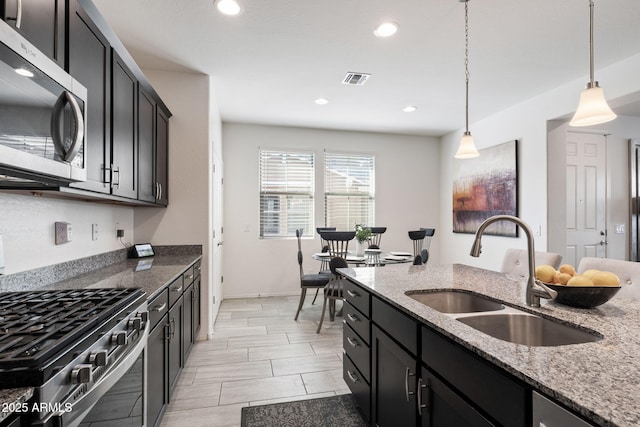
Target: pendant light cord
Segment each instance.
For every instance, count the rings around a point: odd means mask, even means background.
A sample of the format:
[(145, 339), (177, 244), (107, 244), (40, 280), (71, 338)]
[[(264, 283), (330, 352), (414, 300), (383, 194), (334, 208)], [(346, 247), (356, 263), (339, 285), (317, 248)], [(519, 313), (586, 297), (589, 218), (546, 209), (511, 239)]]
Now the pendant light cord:
[(591, 0), (589, 0), (590, 18), (590, 31), (589, 38), (590, 60), (590, 80), (589, 87), (595, 87), (594, 76), (594, 49), (593, 36), (594, 28), (593, 30), (594, 24), (594, 2)]
[(470, 75), (468, 65), (469, 65), (468, 52), (468, 44), (469, 46), (468, 37), (468, 0), (465, 0), (465, 63), (465, 80), (466, 98), (465, 102), (466, 132), (468, 135), (469, 131), (469, 79)]

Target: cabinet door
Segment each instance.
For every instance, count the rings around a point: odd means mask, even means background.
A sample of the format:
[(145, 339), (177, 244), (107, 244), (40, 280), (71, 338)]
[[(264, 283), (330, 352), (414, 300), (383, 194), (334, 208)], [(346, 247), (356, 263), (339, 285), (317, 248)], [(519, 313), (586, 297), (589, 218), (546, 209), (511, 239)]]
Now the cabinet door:
[(156, 123), (156, 151), (155, 178), (157, 185), (158, 183), (159, 194), (156, 195), (157, 203), (167, 206), (168, 202), (168, 153), (169, 131), (168, 114), (160, 108), (157, 108)]
[(201, 278), (199, 274), (194, 281), (194, 285), (193, 296), (194, 300), (193, 309), (193, 315), (192, 319), (193, 323), (192, 329), (193, 331), (193, 342), (197, 341), (198, 334), (200, 330), (201, 324)]
[(417, 363), (415, 357), (406, 351), (377, 327), (373, 325), (372, 333), (372, 424), (381, 427), (416, 426), (417, 418), (416, 390), (417, 376)]
[(72, 183), (72, 187), (105, 193), (110, 193), (108, 170), (111, 160), (110, 106), (111, 102), (111, 52), (110, 44), (89, 18), (76, 0), (69, 0), (68, 66), (68, 72), (83, 85), (87, 88), (87, 131), (86, 140), (87, 160), (86, 166), (87, 172), (87, 181), (82, 183)]
[(47, 56), (58, 63), (59, 67), (64, 67), (64, 56), (65, 4), (65, 0), (2, 0), (0, 3), (2, 18)]
[(174, 388), (178, 378), (181, 368), (183, 365), (182, 347), (183, 319), (183, 300), (181, 296), (170, 310), (168, 316), (168, 326), (169, 330), (168, 337), (168, 374), (169, 396)]
[(194, 311), (193, 307), (194, 301), (193, 297), (194, 293), (194, 284), (188, 286), (184, 293), (184, 312), (183, 333), (182, 337), (183, 347), (183, 367), (193, 344), (193, 317)]
[(421, 427), (448, 427), (452, 426), (461, 427), (490, 427), (494, 425), (478, 412), (462, 398), (451, 389), (438, 379), (426, 369), (422, 366), (421, 377), (419, 383), (420, 393), (419, 398), (421, 422)]
[(156, 189), (154, 175), (155, 153), (154, 140), (155, 122), (155, 103), (149, 95), (140, 88), (138, 92), (138, 199), (151, 202), (155, 202)]
[(137, 149), (136, 126), (137, 122), (136, 115), (137, 81), (133, 74), (116, 52), (112, 50), (112, 106), (111, 110), (112, 126), (112, 150), (111, 183), (112, 194), (129, 198), (137, 199)]
[(164, 320), (160, 321), (156, 328), (149, 334), (147, 345), (147, 369), (148, 375), (146, 376), (147, 388), (147, 418), (149, 426), (155, 426), (158, 421), (164, 405), (168, 400), (166, 380), (166, 359), (165, 342), (168, 332), (168, 327), (166, 324), (166, 315)]

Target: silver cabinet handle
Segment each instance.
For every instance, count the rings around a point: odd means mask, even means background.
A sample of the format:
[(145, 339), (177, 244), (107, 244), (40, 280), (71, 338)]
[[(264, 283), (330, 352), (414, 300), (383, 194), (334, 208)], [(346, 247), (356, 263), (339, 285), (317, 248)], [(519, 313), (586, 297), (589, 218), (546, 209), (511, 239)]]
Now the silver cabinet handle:
[(166, 307), (167, 303), (166, 302), (158, 306), (156, 306), (151, 310), (157, 312), (163, 311)]
[[(427, 393), (430, 391), (424, 383), (423, 385), (422, 378), (418, 378), (418, 391), (417, 395), (418, 411), (419, 415), (422, 416), (422, 409), (428, 407), (428, 405), (422, 403), (422, 390), (426, 388), (427, 388)], [(427, 403), (429, 399), (429, 396), (427, 396)]]
[(355, 383), (359, 381), (358, 377), (353, 374), (350, 370), (347, 370), (347, 374), (351, 380), (351, 381)]
[(359, 345), (358, 342), (350, 337), (347, 337), (347, 340), (350, 345), (354, 348), (358, 346)]
[(171, 290), (173, 292), (181, 292), (183, 288), (183, 286), (181, 286), (179, 287), (174, 289), (173, 287)]
[(355, 298), (361, 296), (356, 292), (354, 292), (350, 290), (347, 290), (347, 293), (350, 297)]
[(409, 402), (409, 398), (410, 396), (415, 394), (414, 392), (410, 392), (409, 389), (409, 377), (416, 375), (410, 373), (410, 370), (407, 366), (405, 374), (405, 388), (406, 398), (407, 402)]
[(359, 318), (358, 317), (353, 315), (350, 313), (346, 315), (348, 316), (347, 317), (353, 322), (359, 322)]
[(17, 5), (16, 24), (16, 28), (19, 29), (20, 29), (21, 25), (22, 15), (22, 0), (18, 0)]
[(192, 273), (191, 275), (187, 275), (186, 278), (189, 280), (194, 278), (194, 276)]
[(159, 188), (159, 192), (160, 194), (159, 199), (162, 199), (162, 192), (163, 194), (162, 184), (160, 183), (158, 184)]

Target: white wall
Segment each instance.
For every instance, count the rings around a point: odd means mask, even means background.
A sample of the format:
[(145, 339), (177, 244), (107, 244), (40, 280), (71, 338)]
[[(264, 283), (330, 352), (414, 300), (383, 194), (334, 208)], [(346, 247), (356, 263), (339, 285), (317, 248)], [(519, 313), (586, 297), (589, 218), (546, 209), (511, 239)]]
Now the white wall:
[[(3, 237), (6, 275), (124, 248), (116, 236), (116, 222), (125, 232), (124, 242), (133, 237), (133, 208), (99, 203), (93, 203), (17, 194), (0, 193), (0, 233)], [(54, 224), (57, 220), (72, 224), (72, 242), (55, 246), (54, 235)], [(92, 240), (92, 224), (98, 224), (98, 240)]]
[[(547, 121), (569, 116), (576, 108), (580, 92), (589, 78), (585, 77), (530, 99), (483, 120), (471, 124), (470, 128), (479, 149), (518, 139), (519, 216), (535, 230), (540, 226), (541, 234), (535, 238), (536, 250), (546, 250), (549, 230), (547, 208), (554, 209), (547, 205)], [(444, 236), (441, 240), (441, 255), (444, 262), (463, 263), (498, 270), (505, 250), (510, 247), (527, 248), (523, 232), (519, 239), (491, 236), (483, 237), (483, 254), (477, 259), (468, 255), (473, 239), (473, 235), (453, 234), (451, 217), (452, 207), (450, 188), (452, 180), (451, 165), (462, 131), (458, 131), (442, 137), (441, 159), (443, 188), (440, 207), (441, 218), (440, 227)], [(640, 54), (595, 72), (605, 90), (608, 99), (615, 99), (640, 91), (640, 81), (637, 77), (640, 66)], [(495, 88), (495, 90), (507, 90), (507, 88)], [(624, 139), (623, 133), (618, 136)], [(614, 144), (613, 138), (609, 143)]]
[[(376, 163), (376, 208), (374, 225), (389, 227), (382, 239), (382, 250), (413, 250), (406, 231), (422, 227), (436, 227), (440, 215), (438, 204), (440, 197), (440, 150), (437, 138), (369, 133), (223, 123), (223, 152), (225, 165), (224, 238), (224, 276), (223, 293), (225, 298), (264, 295), (299, 294), (299, 276), (296, 259), (297, 245), (295, 239), (259, 239), (259, 191), (258, 152), (260, 147), (271, 148), (311, 150), (316, 154), (315, 227), (324, 225), (323, 206), (323, 149), (343, 152), (361, 152), (374, 154)], [(320, 249), (319, 236), (302, 242), (306, 272), (318, 271), (319, 263), (311, 259), (311, 255)], [(433, 255), (430, 262), (437, 263), (439, 259), (440, 230), (437, 230), (431, 246)]]
[[(157, 245), (203, 244), (202, 280), (202, 302), (209, 301), (212, 290), (210, 286), (209, 239), (210, 157), (210, 125), (213, 119), (210, 118), (210, 77), (202, 74), (151, 70), (145, 70), (145, 74), (155, 89), (173, 114), (169, 122), (169, 181), (168, 185), (169, 203), (168, 208), (136, 208), (134, 218), (136, 242), (150, 242)], [(210, 304), (203, 304), (203, 319), (211, 319)], [(208, 321), (208, 327), (201, 329), (201, 338), (205, 337), (212, 327), (212, 321)]]

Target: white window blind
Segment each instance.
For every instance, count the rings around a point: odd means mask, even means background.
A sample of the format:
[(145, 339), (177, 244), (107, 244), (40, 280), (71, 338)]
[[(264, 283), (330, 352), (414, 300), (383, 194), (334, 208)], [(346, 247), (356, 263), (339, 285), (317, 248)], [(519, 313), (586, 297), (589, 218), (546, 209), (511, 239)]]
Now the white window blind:
[(329, 153), (325, 152), (325, 226), (335, 227), (339, 230), (353, 230), (356, 224), (373, 225), (375, 208), (375, 156), (368, 154)]
[(260, 183), (260, 236), (264, 238), (295, 236), (295, 229), (303, 228), (303, 236), (313, 236), (314, 163), (314, 154), (309, 152), (301, 152), (261, 149), (259, 155)]

